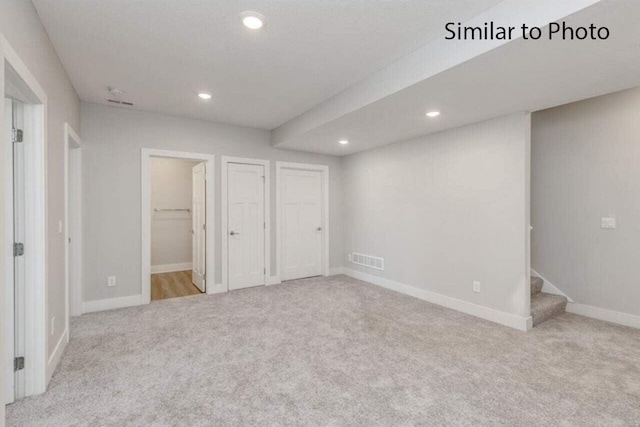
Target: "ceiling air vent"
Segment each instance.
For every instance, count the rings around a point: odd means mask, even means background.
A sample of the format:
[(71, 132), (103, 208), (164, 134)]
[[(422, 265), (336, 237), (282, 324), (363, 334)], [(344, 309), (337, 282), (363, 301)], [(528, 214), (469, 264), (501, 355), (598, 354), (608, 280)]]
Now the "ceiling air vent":
[(111, 99), (107, 99), (107, 101), (111, 103), (123, 105), (128, 106), (133, 106), (134, 104), (130, 102), (122, 101)]

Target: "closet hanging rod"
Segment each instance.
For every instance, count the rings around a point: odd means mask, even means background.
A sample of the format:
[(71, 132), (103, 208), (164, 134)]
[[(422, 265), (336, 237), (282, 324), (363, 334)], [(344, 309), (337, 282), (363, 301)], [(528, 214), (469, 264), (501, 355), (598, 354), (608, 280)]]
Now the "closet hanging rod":
[(154, 211), (157, 212), (191, 212), (191, 209), (187, 208), (154, 208)]

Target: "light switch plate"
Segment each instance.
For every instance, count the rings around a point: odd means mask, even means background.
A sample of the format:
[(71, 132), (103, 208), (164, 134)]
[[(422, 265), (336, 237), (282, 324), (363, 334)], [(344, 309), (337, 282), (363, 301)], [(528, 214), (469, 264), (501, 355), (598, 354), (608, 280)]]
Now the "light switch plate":
[(614, 218), (602, 218), (601, 221), (601, 228), (604, 229), (615, 229), (616, 227), (616, 219)]
[(473, 288), (474, 292), (479, 293), (481, 288), (480, 287), (481, 285), (479, 281), (474, 281), (473, 284)]

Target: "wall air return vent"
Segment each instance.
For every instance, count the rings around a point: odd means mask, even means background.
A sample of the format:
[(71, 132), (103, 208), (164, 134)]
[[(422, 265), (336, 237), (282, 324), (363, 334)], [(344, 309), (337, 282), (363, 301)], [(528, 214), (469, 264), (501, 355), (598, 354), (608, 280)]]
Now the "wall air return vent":
[(384, 270), (384, 260), (383, 258), (366, 255), (358, 253), (352, 253), (351, 259), (352, 263), (379, 270)]

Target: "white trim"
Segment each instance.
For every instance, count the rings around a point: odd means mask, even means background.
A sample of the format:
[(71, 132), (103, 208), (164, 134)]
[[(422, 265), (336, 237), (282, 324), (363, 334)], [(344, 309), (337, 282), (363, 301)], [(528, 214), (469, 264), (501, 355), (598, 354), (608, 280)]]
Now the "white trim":
[(207, 228), (206, 257), (206, 276), (205, 289), (208, 294), (220, 292), (217, 286), (213, 286), (215, 274), (215, 190), (214, 172), (215, 164), (215, 156), (208, 154), (166, 150), (142, 148), (141, 153), (141, 295), (143, 304), (149, 304), (151, 300), (151, 286), (150, 282), (151, 268), (151, 223), (150, 219), (151, 205), (151, 190), (150, 161), (152, 157), (156, 157), (202, 161), (206, 163), (206, 224)]
[(515, 315), (447, 296), (390, 280), (346, 268), (343, 269), (345, 275), (377, 285), (407, 295), (411, 296), (448, 308), (519, 330), (526, 331), (532, 329), (532, 318)]
[(89, 301), (83, 302), (83, 307), (82, 309), (83, 313), (90, 313), (127, 307), (138, 306), (144, 304), (142, 295), (134, 295), (130, 296), (106, 299)]
[(569, 303), (567, 306), (566, 311), (572, 313), (600, 320), (635, 328), (640, 328), (640, 315), (635, 315), (601, 308), (577, 303)]
[(183, 271), (192, 270), (192, 262), (186, 262), (182, 263), (178, 263), (159, 265), (155, 265), (151, 266), (151, 274), (169, 273), (174, 272), (178, 272)]
[(322, 225), (323, 230), (322, 253), (322, 275), (326, 276), (330, 275), (329, 263), (330, 255), (330, 232), (329, 209), (329, 166), (325, 165), (296, 163), (282, 162), (276, 162), (276, 276), (279, 283), (282, 278), (282, 238), (281, 234), (283, 229), (282, 219), (283, 220), (281, 201), (281, 178), (283, 169), (289, 169), (321, 172), (322, 178)]
[[(25, 94), (24, 117), (24, 129), (26, 138), (25, 151), (25, 220), (26, 230), (25, 245), (27, 252), (29, 267), (25, 273), (25, 332), (24, 336), (25, 356), (29, 361), (25, 369), (25, 396), (44, 393), (47, 384), (48, 314), (47, 277), (47, 179), (47, 100), (47, 95), (34, 77), (4, 37), (0, 34), (0, 64), (4, 70), (2, 75), (4, 84), (0, 85), (0, 97), (4, 99), (6, 82), (16, 77), (12, 88), (17, 88)], [(11, 229), (5, 228), (9, 220), (2, 225), (2, 249), (0, 253), (5, 259), (1, 260), (5, 274), (3, 278), (5, 286), (13, 283), (13, 257), (12, 253), (13, 237), (13, 206), (12, 195), (13, 189), (8, 187), (12, 182), (12, 167), (3, 172), (3, 204), (6, 211), (2, 214), (10, 217)], [(2, 156), (11, 158), (11, 140), (7, 141), (2, 135)], [(4, 122), (4, 117), (0, 117), (0, 121)], [(0, 393), (4, 394), (3, 387)]]
[(566, 297), (569, 303), (573, 303), (575, 301), (567, 295), (541, 275), (534, 270), (535, 269), (530, 269), (532, 275), (539, 278), (543, 279), (543, 285), (542, 292)]
[(64, 333), (61, 336), (58, 341), (54, 350), (48, 360), (47, 367), (47, 382), (50, 380), (63, 354), (67, 344), (69, 341), (69, 329), (65, 329)]
[(215, 289), (210, 292), (206, 292), (209, 294), (225, 293), (228, 291), (222, 283), (216, 283), (215, 285)]
[[(16, 353), (15, 336), (16, 332), (15, 315), (14, 276), (14, 260), (10, 253), (14, 233), (13, 202), (13, 155), (9, 145), (3, 141), (1, 160), (3, 165), (0, 169), (3, 173), (2, 179), (3, 187), (3, 193), (2, 204), (4, 209), (2, 215), (4, 219), (1, 232), (3, 236), (2, 251), (5, 255), (3, 262), (4, 268), (0, 269), (1, 277), (4, 287), (0, 296), (2, 300), (2, 330), (0, 334), (2, 338), (0, 358), (2, 362), (0, 377), (5, 379), (0, 384), (0, 405), (11, 403), (15, 402), (17, 379), (10, 362)], [(3, 109), (0, 115), (0, 123), (2, 135), (8, 130), (5, 126), (5, 118), (13, 121), (12, 106), (12, 100), (7, 101), (3, 98), (1, 108)], [(0, 75), (4, 74), (4, 67), (1, 68)], [(0, 426), (4, 419), (0, 419)], [(1, 87), (4, 91), (4, 83)]]
[(268, 276), (266, 280), (266, 285), (268, 286), (281, 284), (281, 283), (280, 279), (276, 276)]
[[(65, 207), (64, 230), (65, 262), (66, 322), (66, 329), (69, 330), (69, 316), (79, 316), (82, 311), (81, 261), (82, 253), (81, 223), (82, 219), (81, 198), (81, 151), (82, 143), (80, 137), (69, 124), (65, 122), (64, 127), (64, 191)], [(74, 196), (70, 197), (69, 186)], [(70, 245), (69, 239), (73, 240), (73, 245)], [(68, 265), (71, 258), (73, 265)], [(74, 201), (71, 207), (70, 200)]]
[(270, 180), (270, 160), (245, 158), (228, 156), (221, 156), (221, 261), (222, 283), (225, 290), (229, 290), (228, 275), (228, 189), (228, 163), (238, 163), (263, 166), (265, 175), (264, 190), (264, 201), (265, 241), (265, 285), (267, 285), (271, 276), (271, 223), (270, 214), (271, 210), (270, 195), (271, 191)]

